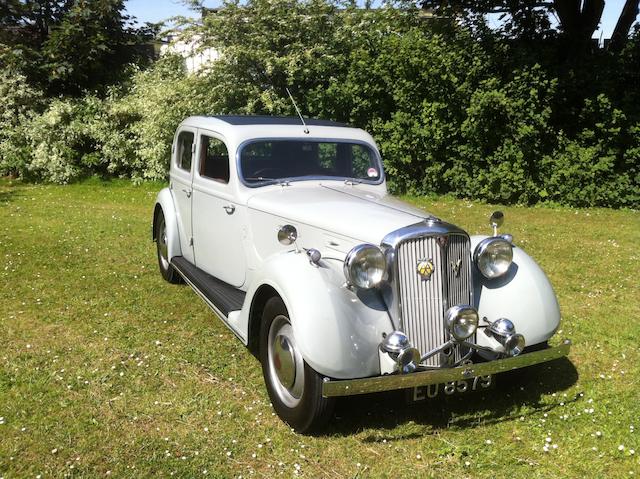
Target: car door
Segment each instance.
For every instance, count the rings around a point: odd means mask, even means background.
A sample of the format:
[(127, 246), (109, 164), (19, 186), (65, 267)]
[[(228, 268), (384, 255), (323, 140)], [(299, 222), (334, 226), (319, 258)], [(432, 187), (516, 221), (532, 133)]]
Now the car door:
[(183, 257), (190, 262), (194, 262), (192, 227), (192, 174), (194, 167), (194, 158), (196, 134), (196, 129), (183, 127), (177, 131), (172, 152), (172, 164), (170, 170), (170, 184), (176, 208), (181, 249)]
[(215, 277), (235, 287), (241, 287), (245, 281), (246, 261), (243, 245), (243, 208), (235, 200), (234, 182), (238, 178), (231, 174), (231, 161), (227, 147), (222, 136), (212, 131), (199, 130), (197, 164), (193, 176), (193, 210), (192, 215), (195, 262), (196, 266)]

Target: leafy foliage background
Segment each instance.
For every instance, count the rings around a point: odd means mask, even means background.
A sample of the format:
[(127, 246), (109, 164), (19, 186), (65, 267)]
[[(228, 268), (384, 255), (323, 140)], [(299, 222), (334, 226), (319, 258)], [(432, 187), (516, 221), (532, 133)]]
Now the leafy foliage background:
[(217, 13), (206, 16), (201, 24), (187, 26), (183, 35), (197, 37), (202, 48), (213, 47), (222, 53), (220, 59), (193, 75), (186, 74), (180, 57), (166, 56), (148, 68), (130, 67), (124, 79), (103, 93), (94, 91), (43, 101), (43, 93), (30, 85), (18, 71), (3, 70), (0, 79), (4, 101), (0, 107), (0, 171), (38, 180), (66, 183), (90, 174), (115, 175), (141, 180), (166, 178), (172, 138), (177, 125), (185, 116), (229, 113), (296, 115), (284, 89), (289, 86), (305, 115), (344, 121), (372, 132), (382, 152), (392, 191), (423, 195), (447, 193), (497, 202), (528, 204), (547, 201), (576, 206), (638, 207), (640, 203), (640, 92), (632, 86), (640, 80), (640, 35), (637, 30), (621, 52), (595, 51), (586, 56), (565, 54), (557, 47), (561, 39), (548, 37), (527, 44), (494, 32), (475, 19), (462, 23), (448, 19), (427, 19), (412, 4), (398, 4), (378, 9), (361, 9), (327, 0), (251, 0), (242, 5), (229, 1)]

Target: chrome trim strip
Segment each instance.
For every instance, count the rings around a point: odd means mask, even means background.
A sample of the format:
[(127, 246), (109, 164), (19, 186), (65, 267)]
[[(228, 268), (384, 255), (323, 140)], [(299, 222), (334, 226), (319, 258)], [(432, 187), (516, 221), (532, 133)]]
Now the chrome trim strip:
[(468, 379), (473, 377), (501, 373), (557, 359), (569, 355), (571, 340), (564, 340), (562, 345), (544, 350), (524, 354), (514, 357), (487, 362), (461, 366), (453, 368), (432, 370), (407, 374), (397, 374), (350, 380), (332, 380), (325, 378), (322, 391), (324, 397), (348, 396), (409, 388), (428, 385)]
[(442, 221), (434, 217), (428, 217), (423, 221), (401, 228), (390, 233), (384, 237), (381, 244), (388, 247), (396, 248), (402, 242), (410, 239), (419, 238), (425, 236), (430, 236), (447, 235), (456, 233), (468, 236), (465, 231), (454, 225)]

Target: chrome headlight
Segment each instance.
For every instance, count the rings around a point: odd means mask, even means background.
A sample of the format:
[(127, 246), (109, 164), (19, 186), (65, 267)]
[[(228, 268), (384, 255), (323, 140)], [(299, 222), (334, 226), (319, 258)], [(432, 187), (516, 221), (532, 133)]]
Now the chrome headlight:
[(377, 246), (370, 244), (361, 244), (353, 248), (347, 255), (344, 264), (344, 273), (348, 282), (359, 288), (368, 289), (375, 287), (380, 284), (383, 278), (386, 267), (386, 262), (384, 254)]
[(503, 276), (508, 271), (513, 259), (513, 253), (511, 243), (505, 239), (500, 237), (491, 237), (483, 240), (478, 244), (474, 252), (474, 260), (479, 270), (486, 278), (491, 279), (497, 278)]
[(460, 305), (449, 308), (446, 313), (446, 324), (452, 337), (458, 341), (464, 341), (474, 334), (477, 328), (479, 321), (479, 317), (477, 311), (473, 307), (466, 305)]

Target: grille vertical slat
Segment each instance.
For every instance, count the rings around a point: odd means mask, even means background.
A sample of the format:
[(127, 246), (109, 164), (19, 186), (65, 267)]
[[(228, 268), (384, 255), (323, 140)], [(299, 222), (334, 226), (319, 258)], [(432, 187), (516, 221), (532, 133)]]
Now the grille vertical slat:
[[(452, 234), (439, 239), (433, 236), (426, 236), (402, 242), (397, 249), (398, 267), (397, 276), (399, 280), (400, 306), (403, 327), (414, 345), (423, 353), (427, 352), (441, 345), (448, 337), (444, 322), (444, 313), (448, 307), (460, 304), (471, 304), (471, 269), (470, 246), (468, 237), (461, 234)], [(423, 280), (417, 272), (418, 263), (424, 260), (431, 260), (435, 270), (428, 280)], [(427, 366), (443, 366), (443, 357), (435, 356), (427, 360)], [(456, 349), (454, 359), (459, 360), (464, 353)], [(457, 273), (454, 269), (460, 260)]]
[[(428, 298), (430, 291), (425, 291), (417, 285), (415, 287), (422, 291), (419, 299), (420, 303), (420, 316), (416, 316), (419, 317), (425, 315), (423, 314), (428, 314), (428, 309), (430, 302)], [(414, 262), (412, 263), (416, 265), (420, 258), (431, 254), (431, 252), (426, 250), (428, 245), (421, 244), (418, 245), (420, 249), (414, 257)], [(426, 337), (429, 333), (428, 328), (429, 324), (420, 322), (417, 322), (421, 325), (419, 337)]]

